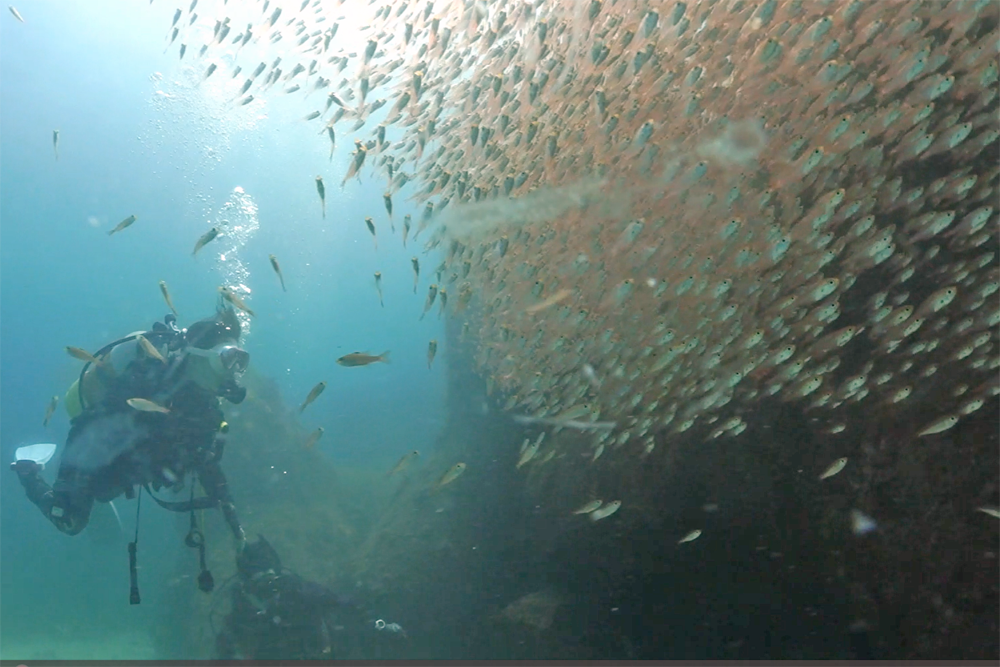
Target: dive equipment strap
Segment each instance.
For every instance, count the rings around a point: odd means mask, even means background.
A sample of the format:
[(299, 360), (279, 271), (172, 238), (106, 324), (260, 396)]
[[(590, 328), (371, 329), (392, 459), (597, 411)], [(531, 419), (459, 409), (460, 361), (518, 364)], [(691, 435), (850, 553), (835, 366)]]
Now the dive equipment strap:
[(166, 501), (160, 499), (153, 495), (147, 483), (144, 487), (152, 499), (160, 506), (170, 511), (177, 512), (187, 512), (195, 510), (213, 509), (219, 505), (219, 500), (206, 496), (197, 498), (193, 498), (193, 489), (191, 500), (182, 502)]
[(192, 484), (190, 500), (181, 502), (164, 501), (153, 495), (148, 485), (144, 485), (148, 495), (159, 505), (165, 509), (176, 512), (190, 512), (190, 524), (189, 531), (185, 539), (186, 546), (199, 549), (199, 562), (201, 571), (198, 578), (198, 588), (206, 593), (211, 593), (214, 588), (214, 579), (206, 564), (204, 535), (197, 525), (195, 510), (211, 509), (219, 506), (219, 500), (206, 496), (194, 498), (194, 484)]
[(141, 506), (141, 490), (140, 488), (137, 504), (135, 535), (134, 540), (128, 544), (130, 580), (130, 605), (137, 605), (141, 603), (137, 580), (137, 548), (139, 524), (139, 513)]
[[(197, 548), (199, 552), (200, 573), (198, 579), (198, 586), (200, 590), (206, 593), (211, 593), (214, 588), (214, 579), (207, 567), (205, 555), (205, 540), (202, 531), (198, 528), (194, 508), (190, 512), (190, 523), (189, 532), (185, 538), (185, 545), (191, 548)], [(194, 498), (194, 484), (192, 484), (191, 493), (191, 501), (193, 504)]]

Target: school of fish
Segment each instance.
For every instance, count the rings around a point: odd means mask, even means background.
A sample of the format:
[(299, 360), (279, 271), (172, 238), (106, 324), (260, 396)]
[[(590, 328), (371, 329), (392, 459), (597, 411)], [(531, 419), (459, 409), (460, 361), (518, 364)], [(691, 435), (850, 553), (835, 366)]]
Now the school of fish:
[[(914, 438), (942, 434), (982, 408), (998, 414), (1000, 279), (998, 260), (998, 5), (988, 0), (886, 2), (878, 0), (557, 1), (261, 2), (245, 29), (228, 18), (232, 6), (194, 1), (175, 12), (168, 36), (171, 44), (192, 25), (215, 26), (209, 44), (197, 44), (205, 75), (232, 90), (233, 107), (259, 103), (269, 94), (300, 95), (305, 119), (333, 152), (337, 134), (353, 148), (340, 185), (363, 179), (385, 180), (385, 192), (364, 220), (376, 246), (394, 232), (393, 199), (405, 188), (420, 214), (403, 216), (401, 243), (420, 241), (433, 266), (424, 309), (461, 317), (490, 391), (510, 411), (536, 423), (577, 429), (592, 441), (591, 461), (616, 449), (646, 457), (674, 434), (700, 428), (706, 437), (737, 436), (748, 427), (756, 400), (767, 397), (798, 404), (822, 431), (848, 439), (865, 412), (911, 426)], [(326, 191), (321, 174), (302, 196), (320, 197), (316, 215), (326, 217)], [(244, 55), (250, 41), (281, 56), (267, 63)], [(361, 49), (340, 45), (349, 19), (361, 33)], [(521, 452), (518, 468), (533, 460), (538, 444)], [(418, 256), (412, 258), (414, 293), (421, 278)], [(197, 46), (181, 36), (180, 58)], [(329, 173), (326, 155), (312, 169)], [(338, 360), (352, 366), (359, 353)]]

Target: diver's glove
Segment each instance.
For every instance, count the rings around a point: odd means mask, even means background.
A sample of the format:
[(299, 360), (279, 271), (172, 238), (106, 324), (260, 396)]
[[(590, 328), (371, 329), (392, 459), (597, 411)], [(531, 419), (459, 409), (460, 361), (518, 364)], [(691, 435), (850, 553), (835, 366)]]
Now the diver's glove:
[(28, 459), (23, 459), (11, 463), (10, 469), (16, 472), (19, 476), (24, 477), (30, 476), (41, 470), (41, 465), (35, 461)]

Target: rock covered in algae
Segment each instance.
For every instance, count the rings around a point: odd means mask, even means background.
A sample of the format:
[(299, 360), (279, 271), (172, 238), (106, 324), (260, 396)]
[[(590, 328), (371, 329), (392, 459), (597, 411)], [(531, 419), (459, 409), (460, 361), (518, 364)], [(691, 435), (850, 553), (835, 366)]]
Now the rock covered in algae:
[(500, 612), (499, 617), (508, 621), (528, 625), (539, 630), (546, 630), (551, 627), (556, 611), (562, 603), (561, 597), (554, 591), (550, 589), (544, 589), (523, 596), (510, 604)]

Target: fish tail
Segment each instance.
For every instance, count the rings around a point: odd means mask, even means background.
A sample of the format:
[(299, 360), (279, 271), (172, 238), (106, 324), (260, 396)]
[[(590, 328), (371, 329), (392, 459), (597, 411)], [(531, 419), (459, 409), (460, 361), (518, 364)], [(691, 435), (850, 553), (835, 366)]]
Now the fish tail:
[(390, 352), (391, 351), (387, 350), (380, 355), (379, 356), (379, 360), (383, 362), (384, 363), (390, 363)]

